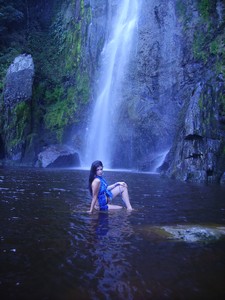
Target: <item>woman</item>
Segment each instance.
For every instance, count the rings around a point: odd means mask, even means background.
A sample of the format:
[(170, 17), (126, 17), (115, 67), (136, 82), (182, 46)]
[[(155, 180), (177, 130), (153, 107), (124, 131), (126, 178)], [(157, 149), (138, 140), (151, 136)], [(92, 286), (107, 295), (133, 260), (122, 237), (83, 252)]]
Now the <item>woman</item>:
[(92, 213), (94, 209), (98, 209), (101, 211), (106, 211), (109, 209), (119, 209), (123, 206), (108, 204), (109, 200), (111, 200), (120, 194), (128, 210), (132, 210), (132, 207), (130, 203), (127, 185), (125, 182), (117, 182), (113, 184), (108, 186), (106, 182), (102, 176), (103, 174), (103, 165), (101, 161), (94, 161), (91, 166), (89, 178), (89, 188), (92, 198), (91, 206), (88, 212)]

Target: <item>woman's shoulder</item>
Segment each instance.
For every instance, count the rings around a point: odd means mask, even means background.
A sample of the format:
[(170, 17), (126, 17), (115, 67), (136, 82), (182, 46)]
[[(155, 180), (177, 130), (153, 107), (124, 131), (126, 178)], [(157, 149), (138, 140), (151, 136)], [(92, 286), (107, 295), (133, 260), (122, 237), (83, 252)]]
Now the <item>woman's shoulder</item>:
[(92, 183), (96, 183), (94, 184), (99, 183), (101, 182), (101, 179), (99, 177), (95, 177)]
[(101, 183), (100, 178), (97, 178), (97, 177), (93, 180), (92, 185), (92, 189), (100, 188)]

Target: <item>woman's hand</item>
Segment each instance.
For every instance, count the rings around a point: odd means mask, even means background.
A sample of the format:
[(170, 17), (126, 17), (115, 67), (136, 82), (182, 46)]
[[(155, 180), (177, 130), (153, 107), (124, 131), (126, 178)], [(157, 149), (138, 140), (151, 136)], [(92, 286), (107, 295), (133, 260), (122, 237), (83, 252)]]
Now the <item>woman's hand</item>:
[(117, 182), (109, 186), (108, 187), (109, 190), (112, 190), (118, 186), (122, 186), (126, 188), (127, 188), (127, 184), (124, 182)]
[(127, 184), (124, 182), (118, 182), (115, 184), (120, 185), (126, 187), (127, 187)]

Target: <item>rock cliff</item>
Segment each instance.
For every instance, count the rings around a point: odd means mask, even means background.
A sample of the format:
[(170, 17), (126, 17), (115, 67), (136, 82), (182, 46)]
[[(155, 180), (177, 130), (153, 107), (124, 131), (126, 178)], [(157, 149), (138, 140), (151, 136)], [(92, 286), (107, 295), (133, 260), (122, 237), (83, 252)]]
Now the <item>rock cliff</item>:
[[(168, 153), (163, 165), (158, 169), (164, 175), (183, 180), (202, 181), (220, 181), (225, 171), (225, 100), (224, 96), (225, 56), (224, 46), (225, 30), (225, 5), (223, 0), (173, 0), (159, 0), (153, 1), (143, 0), (139, 2), (139, 19), (128, 69), (122, 84), (121, 96), (123, 100), (118, 113), (117, 130), (113, 160), (113, 167), (133, 168), (142, 171), (152, 171), (159, 167), (158, 158)], [(13, 41), (8, 37), (1, 48), (2, 53), (7, 53), (0, 76), (2, 80), (6, 78), (0, 109), (3, 116), (0, 123), (0, 159), (35, 165), (39, 154), (51, 145), (68, 144), (79, 154), (81, 162), (85, 146), (86, 134), (95, 97), (100, 65), (100, 57), (110, 25), (110, 20), (117, 8), (118, 0), (83, 0), (69, 1), (65, 0), (49, 1), (34, 1), (21, 7), (23, 18), (17, 30), (10, 28)], [(5, 72), (16, 57), (22, 53), (29, 53), (33, 60), (35, 71), (31, 97), (29, 89), (31, 77), (27, 76), (25, 80), (26, 84), (13, 85), (13, 89), (9, 88), (13, 82)], [(19, 95), (12, 92), (21, 88)], [(21, 39), (24, 45), (21, 49)]]
[(179, 126), (176, 131), (176, 135), (169, 153), (164, 163), (160, 169), (162, 173), (174, 178), (188, 181), (213, 182), (220, 182), (225, 170), (225, 124), (224, 120), (225, 110), (224, 61), (224, 44), (222, 40), (225, 34), (224, 29), (224, 20), (225, 7), (223, 1), (216, 1), (208, 2), (208, 11), (204, 5), (202, 0), (201, 3), (195, 3), (195, 9), (190, 10), (191, 5), (186, 7), (186, 13), (193, 16), (190, 20), (186, 20), (184, 28), (184, 18), (182, 23), (183, 31), (187, 33), (187, 40), (183, 42), (187, 49), (191, 47), (192, 53), (185, 51), (185, 60), (188, 65), (185, 64), (186, 87), (190, 89), (191, 95), (185, 98), (185, 104), (179, 117)]
[[(120, 107), (117, 125), (117, 135), (115, 140), (114, 167), (121, 167), (134, 168), (145, 171), (156, 170), (158, 162), (158, 158), (168, 151), (168, 155), (163, 165), (159, 170), (165, 175), (184, 180), (203, 181), (219, 181), (225, 169), (224, 152), (224, 71), (224, 20), (225, 7), (223, 1), (169, 1), (160, 0), (153, 1), (141, 0), (139, 21), (128, 71), (124, 79), (122, 93), (123, 102)], [(109, 13), (106, 6), (99, 7), (100, 1), (91, 1), (95, 8), (89, 34), (94, 38), (90, 45), (90, 53), (96, 53), (92, 57), (98, 58), (99, 50), (97, 46), (102, 45), (104, 34), (103, 24), (108, 30), (106, 17)], [(116, 5), (116, 1), (108, 1), (108, 9)], [(98, 64), (93, 66), (98, 69)]]

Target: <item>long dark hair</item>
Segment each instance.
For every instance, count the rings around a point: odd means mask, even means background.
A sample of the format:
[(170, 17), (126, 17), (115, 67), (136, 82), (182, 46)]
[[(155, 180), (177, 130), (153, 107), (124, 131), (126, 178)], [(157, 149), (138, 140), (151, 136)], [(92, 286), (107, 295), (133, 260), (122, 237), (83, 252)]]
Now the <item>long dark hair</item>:
[(88, 185), (91, 196), (92, 194), (92, 183), (96, 176), (96, 171), (98, 167), (103, 167), (103, 165), (101, 161), (97, 160), (98, 161), (94, 161), (91, 166), (89, 177), (89, 185)]

